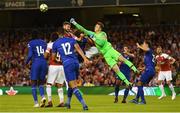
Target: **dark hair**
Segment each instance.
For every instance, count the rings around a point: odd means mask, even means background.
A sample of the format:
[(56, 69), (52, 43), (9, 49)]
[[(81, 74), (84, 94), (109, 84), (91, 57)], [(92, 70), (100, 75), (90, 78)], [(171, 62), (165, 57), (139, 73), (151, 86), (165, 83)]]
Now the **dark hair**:
[(151, 41), (149, 40), (143, 39), (145, 40), (141, 40), (138, 42), (141, 46), (145, 41), (146, 45), (147, 43), (150, 49), (151, 47)]
[(83, 33), (84, 35), (84, 33), (78, 30), (74, 33), (75, 36), (80, 37), (81, 33)]
[(104, 28), (104, 24), (102, 22), (98, 22), (95, 24), (98, 24), (101, 28), (102, 30)]
[(65, 21), (64, 23), (63, 21), (63, 26), (66, 25), (71, 25), (71, 23), (67, 21)]
[(158, 45), (157, 48), (162, 48), (162, 46), (160, 45)]
[(59, 36), (58, 32), (53, 32), (52, 34), (51, 32), (50, 40), (53, 42), (59, 38)]
[(39, 35), (39, 31), (37, 30), (33, 30), (31, 36), (31, 40), (40, 38)]

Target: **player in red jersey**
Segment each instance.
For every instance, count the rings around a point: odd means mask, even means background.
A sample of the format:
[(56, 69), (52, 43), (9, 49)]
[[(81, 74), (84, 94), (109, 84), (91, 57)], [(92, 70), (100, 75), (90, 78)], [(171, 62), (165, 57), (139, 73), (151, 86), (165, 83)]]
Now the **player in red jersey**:
[(53, 61), (52, 59), (51, 52), (53, 44), (53, 42), (57, 39), (59, 38), (58, 33), (54, 32), (51, 35), (51, 41), (48, 43), (46, 52), (45, 53), (45, 58), (49, 58), (49, 66), (47, 78), (47, 84), (46, 89), (48, 100), (48, 105), (45, 107), (51, 107), (53, 106), (52, 101), (52, 93), (51, 89), (52, 85), (54, 85), (58, 88), (57, 90), (60, 102), (58, 106), (56, 107), (63, 107), (64, 105), (64, 100), (63, 89), (62, 87), (65, 81), (65, 77), (64, 70), (62, 63), (60, 59), (60, 55), (58, 54), (57, 53), (56, 61)]
[(171, 88), (172, 94), (172, 99), (173, 101), (176, 97), (176, 94), (174, 90), (174, 88), (171, 82), (172, 78), (171, 66), (175, 61), (175, 59), (167, 54), (166, 53), (162, 53), (162, 47), (159, 46), (156, 50), (157, 54), (156, 58), (157, 62), (157, 64), (160, 70), (158, 76), (158, 81), (159, 87), (162, 93), (162, 95), (157, 99), (161, 99), (166, 96), (165, 92), (164, 91), (164, 87), (162, 83), (166, 78), (167, 85), (168, 83), (170, 90)]

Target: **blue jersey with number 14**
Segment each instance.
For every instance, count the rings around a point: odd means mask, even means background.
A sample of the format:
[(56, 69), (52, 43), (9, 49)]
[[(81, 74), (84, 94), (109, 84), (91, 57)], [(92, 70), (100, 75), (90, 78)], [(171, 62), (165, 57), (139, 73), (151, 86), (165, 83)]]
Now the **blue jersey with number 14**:
[(31, 40), (28, 44), (28, 50), (29, 48), (28, 53), (28, 57), (26, 61), (26, 64), (32, 59), (33, 62), (35, 59), (44, 59), (44, 53), (47, 47), (47, 43), (41, 39), (34, 39), (36, 40)]
[(72, 62), (78, 62), (77, 55), (76, 57), (74, 45), (76, 44), (76, 40), (72, 38), (64, 37), (63, 38), (59, 38), (58, 41), (57, 39), (53, 45), (53, 47), (52, 52), (55, 53), (59, 52), (60, 55), (63, 63), (63, 65), (68, 64)]
[(28, 43), (28, 49), (29, 49), (28, 53), (28, 57), (26, 61), (26, 64), (28, 64), (28, 63), (32, 58), (32, 63), (30, 75), (31, 76), (31, 80), (45, 80), (46, 73), (47, 69), (47, 63), (44, 57), (44, 53), (46, 49), (47, 45), (48, 44), (44, 41), (40, 39), (36, 39), (31, 41)]

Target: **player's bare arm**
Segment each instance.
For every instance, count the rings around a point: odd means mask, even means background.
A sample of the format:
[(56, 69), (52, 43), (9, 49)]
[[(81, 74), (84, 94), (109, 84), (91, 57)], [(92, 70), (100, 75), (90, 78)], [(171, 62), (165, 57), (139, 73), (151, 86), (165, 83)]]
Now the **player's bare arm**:
[(176, 60), (172, 57), (171, 56), (170, 63), (170, 64), (174, 64), (174, 63)]
[(138, 44), (140, 43), (136, 43), (137, 47), (143, 50), (144, 51), (148, 51), (149, 49), (149, 47), (140, 45)]
[(130, 51), (124, 51), (123, 53), (128, 55), (129, 56), (134, 58), (136, 56), (134, 54), (129, 52)]
[(44, 53), (44, 58), (47, 59), (49, 58), (49, 53), (47, 52)]
[(75, 44), (74, 46), (76, 50), (81, 56), (83, 59), (85, 64), (88, 64), (90, 62), (84, 54), (82, 50), (81, 49), (78, 44)]

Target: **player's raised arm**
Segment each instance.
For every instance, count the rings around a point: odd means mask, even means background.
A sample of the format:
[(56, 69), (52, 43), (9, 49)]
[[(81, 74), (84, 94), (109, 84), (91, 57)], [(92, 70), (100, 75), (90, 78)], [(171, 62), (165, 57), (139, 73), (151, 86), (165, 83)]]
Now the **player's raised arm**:
[(77, 43), (74, 45), (74, 46), (76, 50), (81, 56), (83, 59), (85, 64), (88, 64), (90, 62), (84, 54), (83, 52)]
[(94, 35), (95, 33), (91, 31), (86, 29), (79, 24), (72, 18), (70, 19), (70, 23), (71, 23), (79, 30), (90, 36)]
[(31, 59), (33, 55), (32, 49), (30, 45), (28, 43), (28, 56), (25, 63), (28, 64)]
[(143, 50), (144, 51), (149, 51), (151, 49), (147, 46), (145, 45), (147, 44), (141, 44), (141, 45), (138, 43), (136, 43), (137, 47)]

